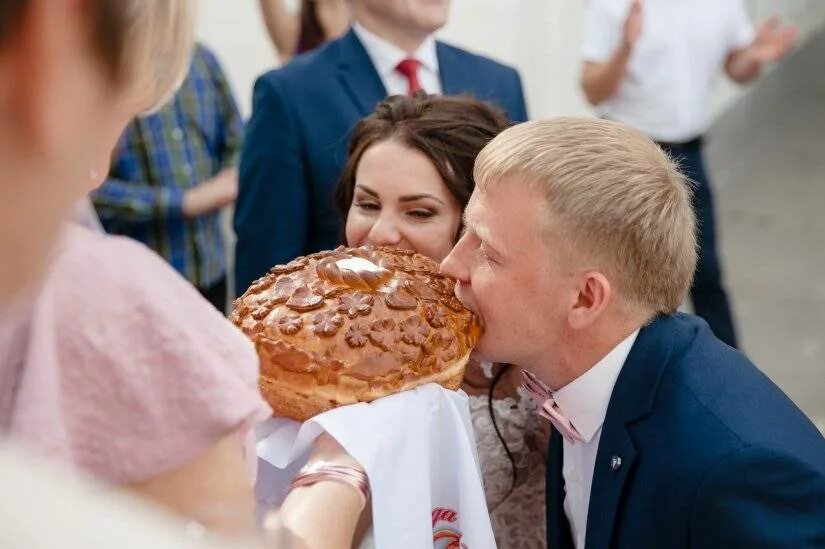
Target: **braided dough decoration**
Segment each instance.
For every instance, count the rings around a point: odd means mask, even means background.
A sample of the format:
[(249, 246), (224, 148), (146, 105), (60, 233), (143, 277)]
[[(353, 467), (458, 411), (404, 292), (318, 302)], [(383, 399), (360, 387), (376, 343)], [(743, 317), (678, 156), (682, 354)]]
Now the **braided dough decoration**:
[(438, 264), (433, 260), (409, 251), (386, 248), (340, 248), (336, 250), (316, 253), (273, 268), (269, 274), (254, 282), (235, 303), (231, 318), (254, 342), (260, 358), (260, 385), (262, 393), (278, 415), (301, 421), (338, 406), (369, 401), (431, 382), (439, 383), (448, 389), (457, 389), (462, 380), (469, 355), (481, 334), (479, 320), (454, 297), (454, 280), (438, 274)]

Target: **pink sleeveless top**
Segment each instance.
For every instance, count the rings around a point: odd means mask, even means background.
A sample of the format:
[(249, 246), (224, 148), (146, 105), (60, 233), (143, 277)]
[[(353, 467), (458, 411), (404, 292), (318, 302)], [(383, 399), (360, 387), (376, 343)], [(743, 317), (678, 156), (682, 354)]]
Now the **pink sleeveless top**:
[(98, 234), (78, 225), (67, 226), (56, 257), (35, 298), (0, 320), (0, 431), (24, 448), (69, 465), (111, 484), (126, 484), (142, 481), (182, 466), (228, 435), (247, 435), (254, 424), (272, 414), (257, 389), (258, 360), (251, 342), (199, 295), (194, 288), (148, 248), (129, 239)]

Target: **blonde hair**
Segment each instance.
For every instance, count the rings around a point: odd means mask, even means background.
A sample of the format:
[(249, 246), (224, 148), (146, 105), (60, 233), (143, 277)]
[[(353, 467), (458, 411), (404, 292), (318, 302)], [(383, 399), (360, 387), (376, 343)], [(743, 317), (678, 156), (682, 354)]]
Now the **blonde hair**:
[(105, 0), (119, 3), (127, 16), (127, 23), (124, 56), (125, 65), (131, 70), (138, 71), (144, 69), (149, 70), (152, 100), (148, 112), (155, 110), (167, 102), (181, 84), (188, 70), (194, 44), (195, 0)]
[[(151, 85), (151, 110), (157, 108), (167, 101), (185, 77), (193, 48), (196, 0), (89, 0), (87, 4), (90, 21), (90, 39), (92, 47), (101, 60), (108, 77), (117, 84), (126, 85), (136, 84), (135, 79), (148, 71)], [(29, 0), (2, 0), (0, 4), (0, 49), (19, 29), (26, 9), (30, 7)]]
[(595, 264), (588, 267), (602, 271), (618, 288), (620, 297), (635, 310), (646, 314), (674, 312), (683, 301), (689, 289), (696, 263), (696, 226), (689, 183), (669, 157), (644, 134), (623, 124), (603, 120), (579, 118), (556, 118), (520, 124), (502, 132), (483, 149), (476, 160), (474, 175), (477, 185), (483, 190), (505, 178), (520, 177), (542, 189), (546, 196), (551, 228), (556, 230), (572, 253)]

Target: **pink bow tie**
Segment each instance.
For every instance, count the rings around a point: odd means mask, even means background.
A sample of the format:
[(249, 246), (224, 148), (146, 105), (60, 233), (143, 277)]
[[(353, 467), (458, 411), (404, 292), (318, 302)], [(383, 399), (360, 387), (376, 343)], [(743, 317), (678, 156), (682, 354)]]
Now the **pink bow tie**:
[(549, 420), (556, 430), (569, 442), (584, 442), (583, 438), (572, 424), (569, 419), (562, 414), (552, 395), (552, 392), (535, 376), (529, 372), (522, 370), (523, 381), (522, 386), (527, 390), (531, 397), (539, 407), (539, 415)]

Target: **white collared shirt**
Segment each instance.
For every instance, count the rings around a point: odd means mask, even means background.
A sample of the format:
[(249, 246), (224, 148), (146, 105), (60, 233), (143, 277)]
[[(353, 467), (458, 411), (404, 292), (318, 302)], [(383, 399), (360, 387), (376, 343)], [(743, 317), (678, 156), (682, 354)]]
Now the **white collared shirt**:
[[(632, 52), (626, 74), (616, 94), (598, 106), (599, 115), (635, 126), (657, 141), (686, 142), (704, 133), (707, 129), (710, 97), (713, 85), (721, 74), (728, 54), (752, 43), (755, 33), (742, 0), (651, 0), (643, 3), (642, 33)], [(600, 63), (609, 59), (621, 42), (625, 20), (632, 0), (591, 0), (586, 18), (582, 56), (584, 60)]]
[(356, 22), (352, 25), (354, 32), (365, 48), (371, 60), (383, 83), (388, 95), (407, 95), (409, 88), (409, 82), (406, 77), (399, 73), (396, 68), (400, 62), (409, 57), (413, 58), (420, 62), (418, 77), (421, 87), (429, 94), (438, 94), (442, 93), (435, 39), (430, 35), (411, 56), (401, 49), (363, 27), (360, 23)]
[(610, 399), (618, 376), (638, 335), (638, 329), (614, 348), (592, 368), (575, 380), (553, 393), (554, 399), (560, 410), (569, 420), (585, 441), (572, 443), (563, 440), (563, 465), (562, 472), (565, 482), (564, 510), (571, 527), (572, 538), (577, 549), (584, 548), (588, 511), (594, 468), (603, 424)]

